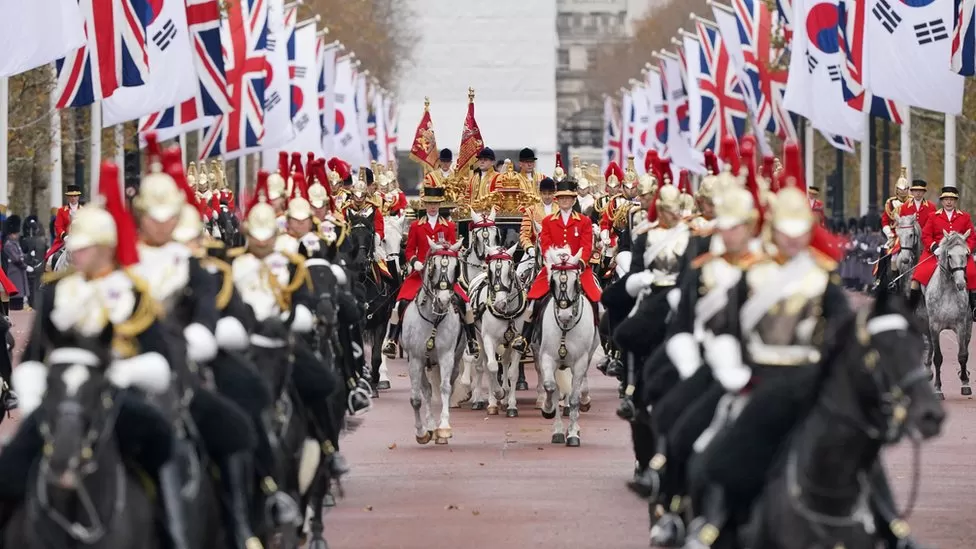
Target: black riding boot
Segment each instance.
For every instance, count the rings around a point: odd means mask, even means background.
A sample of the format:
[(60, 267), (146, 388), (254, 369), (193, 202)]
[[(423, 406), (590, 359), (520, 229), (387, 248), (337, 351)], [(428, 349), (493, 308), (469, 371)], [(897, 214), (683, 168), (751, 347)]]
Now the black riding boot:
[[(910, 291), (909, 300), (909, 309), (914, 312), (917, 308), (921, 301), (922, 295), (922, 289), (913, 287)], [(970, 303), (972, 303), (972, 297), (970, 297)]]
[(692, 521), (689, 537), (689, 544), (693, 544), (692, 547), (711, 547), (717, 539), (728, 518), (728, 512), (726, 508), (726, 501), (724, 490), (721, 486), (713, 484), (706, 486), (698, 510), (701, 514)]
[(872, 468), (869, 479), (871, 490), (869, 505), (875, 517), (876, 528), (878, 537), (882, 540), (886, 549), (922, 549), (919, 544), (909, 536), (910, 530), (908, 524), (899, 518), (896, 513), (896, 506), (892, 492), (882, 465), (879, 460)]
[(463, 325), (463, 329), (465, 333), (467, 341), (467, 352), (473, 357), (478, 357), (480, 350), (477, 338), (477, 333), (476, 326), (473, 322), (469, 323), (465, 322)]
[(247, 454), (243, 452), (224, 457), (219, 463), (222, 492), (221, 496), (225, 526), (225, 533), (229, 549), (262, 549), (263, 546), (258, 538), (252, 532), (249, 521), (249, 508), (247, 490), (248, 481), (251, 477), (246, 463)]
[(969, 305), (974, 321), (976, 321), (976, 292), (969, 292)]
[(532, 338), (534, 327), (534, 322), (530, 320), (525, 322), (522, 329), (521, 334), (514, 339), (511, 345), (512, 349), (524, 355), (530, 344)]
[(183, 503), (181, 492), (182, 484), (179, 473), (177, 457), (174, 458), (161, 467), (158, 474), (160, 498), (163, 514), (165, 532), (170, 549), (189, 549), (186, 531), (185, 509)]
[(388, 328), (388, 337), (382, 349), (383, 354), (389, 358), (396, 358), (397, 343), (400, 335), (400, 326), (398, 323), (390, 322)]

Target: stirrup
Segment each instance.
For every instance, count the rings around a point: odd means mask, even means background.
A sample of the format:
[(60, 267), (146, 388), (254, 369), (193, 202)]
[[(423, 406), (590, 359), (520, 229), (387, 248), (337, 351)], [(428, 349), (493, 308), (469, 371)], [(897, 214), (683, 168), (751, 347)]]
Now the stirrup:
[(525, 353), (527, 346), (527, 342), (525, 337), (520, 334), (513, 339), (511, 344), (511, 348), (516, 351), (520, 353)]
[(384, 344), (382, 348), (382, 354), (390, 358), (396, 358), (397, 347), (397, 343), (392, 339), (388, 339)]
[(467, 346), (467, 350), (470, 355), (474, 358), (478, 357), (480, 353), (480, 346), (477, 341), (472, 339), (468, 339)]

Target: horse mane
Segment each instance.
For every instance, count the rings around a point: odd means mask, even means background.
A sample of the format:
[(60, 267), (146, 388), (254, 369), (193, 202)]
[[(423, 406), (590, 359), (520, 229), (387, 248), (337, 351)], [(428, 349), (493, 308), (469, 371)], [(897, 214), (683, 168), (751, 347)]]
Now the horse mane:
[(968, 248), (968, 245), (963, 234), (953, 231), (946, 234), (939, 246), (940, 252), (940, 256), (944, 255), (950, 247), (962, 245)]

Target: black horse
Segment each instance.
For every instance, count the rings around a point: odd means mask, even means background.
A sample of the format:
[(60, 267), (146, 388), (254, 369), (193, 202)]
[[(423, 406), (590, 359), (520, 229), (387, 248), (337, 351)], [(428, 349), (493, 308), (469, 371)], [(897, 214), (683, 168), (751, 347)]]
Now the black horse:
[(228, 249), (244, 246), (245, 240), (240, 221), (236, 214), (230, 209), (226, 202), (221, 202), (215, 219), (211, 220), (209, 229), (212, 234), (216, 234)]
[(365, 309), (363, 321), (363, 339), (370, 349), (370, 365), (369, 380), (373, 399), (379, 395), (376, 390), (379, 383), (379, 369), (382, 362), (382, 346), (389, 318), (396, 300), (397, 290), (400, 284), (399, 273), (391, 270), (388, 274), (381, 271), (374, 256), (375, 240), (374, 215), (378, 215), (375, 210), (369, 215), (349, 214), (346, 221), (349, 225), (348, 244), (346, 255), (346, 262), (353, 279), (353, 289), (358, 292), (356, 296)]
[(78, 340), (67, 353), (52, 352), (46, 382), (46, 392), (37, 413), (42, 419), (40, 432), (45, 449), (29, 473), (26, 504), (13, 513), (2, 534), (3, 546), (30, 549), (46, 549), (52, 547), (85, 547), (97, 549), (138, 549), (157, 546), (155, 506), (139, 473), (123, 462), (114, 433), (121, 403), (116, 390), (105, 375), (110, 360), (102, 345), (95, 341)]

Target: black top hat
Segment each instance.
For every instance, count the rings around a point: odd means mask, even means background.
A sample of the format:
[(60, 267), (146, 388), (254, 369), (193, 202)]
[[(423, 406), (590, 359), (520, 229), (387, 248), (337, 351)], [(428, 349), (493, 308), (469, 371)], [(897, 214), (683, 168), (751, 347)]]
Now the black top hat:
[(572, 177), (568, 177), (561, 180), (556, 183), (556, 190), (555, 197), (566, 196), (577, 196), (578, 185), (577, 181)]
[(944, 186), (941, 191), (940, 198), (944, 198), (948, 197), (953, 198), (959, 198), (958, 189), (954, 186)]
[(453, 159), (453, 154), (450, 148), (445, 148), (439, 151), (439, 161), (444, 162), (451, 162)]
[(556, 184), (554, 180), (549, 177), (544, 177), (539, 183), (539, 192), (554, 192), (556, 189)]
[(423, 189), (423, 196), (422, 198), (424, 202), (437, 203), (444, 202), (445, 198), (445, 189), (442, 187), (429, 187), (425, 186)]
[(64, 191), (65, 196), (79, 196), (82, 194), (79, 185), (68, 185), (66, 188), (65, 193)]
[(22, 222), (21, 218), (16, 215), (11, 215), (4, 221), (4, 233), (9, 235), (10, 234), (16, 234), (21, 232)]
[(533, 150), (529, 148), (523, 148), (519, 153), (519, 162), (530, 161), (536, 161), (537, 159)]
[(477, 158), (478, 160), (487, 159), (493, 161), (496, 159), (494, 151), (491, 148), (485, 147), (478, 153)]
[(914, 179), (911, 184), (910, 190), (920, 190), (924, 191), (927, 190), (927, 181), (920, 179)]
[(808, 191), (810, 191), (816, 194), (819, 194), (821, 190), (818, 186), (813, 185), (809, 185), (811, 186), (808, 186)]

